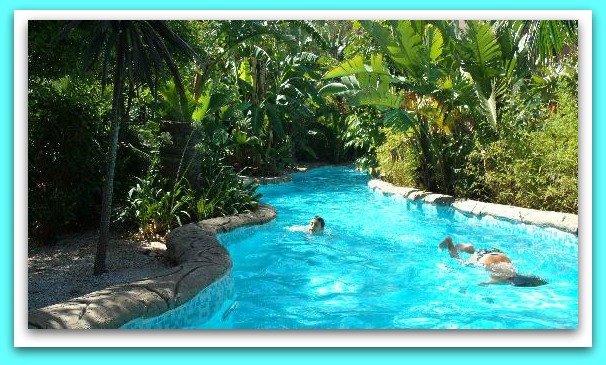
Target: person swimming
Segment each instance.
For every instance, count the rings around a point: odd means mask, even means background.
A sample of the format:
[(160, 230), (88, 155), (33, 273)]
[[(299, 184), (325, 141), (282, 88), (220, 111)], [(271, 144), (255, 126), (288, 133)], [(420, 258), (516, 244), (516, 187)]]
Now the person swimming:
[(306, 232), (310, 234), (322, 234), (324, 230), (325, 225), (325, 221), (322, 217), (318, 216), (314, 216), (307, 227)]
[[(451, 257), (456, 259), (466, 265), (471, 265), (483, 267), (490, 272), (490, 282), (480, 283), (480, 285), (499, 284), (508, 284), (523, 287), (533, 287), (548, 284), (544, 279), (534, 276), (527, 276), (518, 274), (516, 269), (507, 255), (497, 248), (481, 249), (476, 250), (471, 244), (458, 244), (454, 245), (451, 237), (446, 237), (438, 246), (440, 250), (447, 249)], [(460, 257), (459, 252), (471, 253), (471, 257), (465, 262)]]
[(320, 235), (324, 233), (325, 221), (322, 217), (318, 216), (314, 216), (311, 220), (308, 225), (296, 225), (288, 227), (288, 230), (292, 232), (302, 232), (313, 235)]

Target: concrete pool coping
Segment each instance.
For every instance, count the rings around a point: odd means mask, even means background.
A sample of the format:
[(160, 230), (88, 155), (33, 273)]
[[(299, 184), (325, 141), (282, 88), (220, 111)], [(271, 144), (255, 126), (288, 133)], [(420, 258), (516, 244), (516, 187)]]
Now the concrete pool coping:
[(380, 191), (386, 194), (398, 195), (412, 201), (419, 200), (428, 203), (449, 206), (463, 213), (478, 216), (491, 216), (496, 218), (538, 226), (555, 228), (569, 233), (578, 234), (578, 215), (574, 214), (550, 211), (544, 211), (499, 204), (489, 203), (466, 199), (456, 199), (452, 196), (441, 194), (437, 194), (413, 188), (403, 187), (399, 187), (379, 179), (373, 179), (368, 182), (369, 188)]
[(116, 329), (135, 319), (154, 317), (184, 304), (204, 289), (226, 274), (232, 267), (232, 262), (228, 252), (216, 238), (216, 234), (227, 232), (239, 227), (266, 223), (275, 218), (276, 212), (273, 207), (261, 203), (258, 210), (233, 216), (214, 218), (196, 223), (191, 223), (174, 229), (167, 237), (167, 253), (170, 259), (175, 265), (156, 276), (129, 283), (114, 286), (60, 303), (30, 311), (28, 315), (28, 329)]
[[(239, 227), (267, 223), (276, 217), (276, 210), (268, 204), (260, 204), (258, 211), (227, 217), (220, 217), (186, 225), (175, 229), (167, 236), (167, 254), (176, 265), (154, 277), (110, 287), (61, 303), (30, 311), (28, 315), (28, 329), (113, 329), (118, 328), (135, 319), (154, 317), (178, 307), (193, 298), (201, 291), (225, 275), (233, 266), (228, 252), (216, 238), (216, 234), (227, 232)], [(398, 187), (384, 181), (375, 179), (368, 182), (370, 188), (388, 194), (396, 194), (413, 201), (418, 200), (433, 204), (447, 205), (461, 212), (479, 216), (488, 215), (503, 219), (541, 226), (556, 228), (571, 233), (578, 234), (578, 215), (566, 213), (549, 212), (463, 199), (456, 199), (451, 196), (427, 192), (412, 188)]]

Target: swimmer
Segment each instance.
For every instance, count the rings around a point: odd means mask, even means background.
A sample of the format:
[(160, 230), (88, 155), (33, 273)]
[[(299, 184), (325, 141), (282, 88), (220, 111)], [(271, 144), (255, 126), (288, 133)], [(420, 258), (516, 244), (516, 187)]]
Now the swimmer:
[(465, 264), (479, 266), (484, 268), (490, 272), (490, 281), (479, 285), (500, 284), (508, 284), (516, 286), (520, 286), (533, 287), (547, 284), (547, 282), (539, 277), (519, 275), (511, 261), (507, 255), (497, 248), (483, 249), (476, 249), (470, 244), (458, 244), (454, 245), (451, 237), (447, 237), (437, 246), (442, 250), (447, 249), (451, 257), (463, 262), (458, 253), (461, 252), (472, 254)]
[(324, 230), (325, 224), (325, 222), (323, 218), (319, 216), (314, 216), (311, 220), (306, 230), (308, 234), (322, 234)]

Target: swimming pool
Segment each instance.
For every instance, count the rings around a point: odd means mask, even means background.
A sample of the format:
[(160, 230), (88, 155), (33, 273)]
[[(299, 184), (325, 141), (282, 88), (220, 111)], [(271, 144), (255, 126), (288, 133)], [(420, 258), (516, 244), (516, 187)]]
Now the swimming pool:
[[(513, 223), (492, 218), (467, 216), (451, 208), (411, 201), (373, 191), (367, 187), (368, 176), (346, 167), (324, 167), (293, 175), (293, 182), (261, 187), (262, 200), (278, 210), (277, 219), (265, 225), (240, 228), (217, 237), (229, 251), (233, 261), (229, 294), (213, 317), (179, 324), (177, 328), (222, 329), (573, 329), (578, 328), (578, 236), (557, 230)], [(484, 270), (461, 265), (437, 248), (438, 243), (449, 234), (455, 242), (471, 242), (477, 247), (497, 247), (506, 252), (521, 273), (544, 277), (550, 284), (532, 288), (522, 288), (505, 285), (479, 286), (489, 278)], [(315, 215), (320, 215), (326, 219), (325, 235), (311, 236), (297, 230)]]

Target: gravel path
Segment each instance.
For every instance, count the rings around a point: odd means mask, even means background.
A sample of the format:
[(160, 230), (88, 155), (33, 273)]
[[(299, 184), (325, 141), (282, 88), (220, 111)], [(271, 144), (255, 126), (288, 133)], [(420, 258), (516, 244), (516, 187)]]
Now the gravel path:
[(163, 242), (155, 241), (141, 241), (115, 236), (110, 240), (110, 245), (107, 256), (107, 273), (97, 276), (93, 275), (94, 256), (98, 237), (96, 232), (84, 232), (63, 237), (54, 247), (44, 247), (30, 244), (28, 248), (28, 311), (58, 303), (108, 287), (149, 277), (169, 267), (165, 254), (166, 247)]

